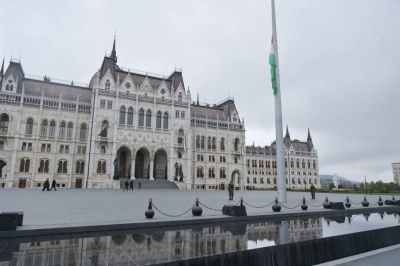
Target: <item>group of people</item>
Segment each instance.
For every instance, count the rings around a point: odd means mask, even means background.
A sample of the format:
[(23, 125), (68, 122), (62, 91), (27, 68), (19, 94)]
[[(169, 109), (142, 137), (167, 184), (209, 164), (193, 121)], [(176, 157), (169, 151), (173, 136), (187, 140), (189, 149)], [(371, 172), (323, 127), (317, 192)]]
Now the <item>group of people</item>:
[(57, 184), (55, 180), (53, 179), (51, 184), (51, 188), (50, 189), (50, 184), (49, 179), (46, 179), (46, 181), (44, 183), (42, 191), (46, 191), (44, 190), (50, 191), (54, 189), (56, 191), (57, 191), (56, 186)]
[[(130, 180), (126, 180), (124, 183), (124, 187), (123, 191), (127, 191), (130, 190), (134, 191), (134, 183), (132, 179)], [(139, 181), (138, 186), (139, 191), (141, 188), (141, 184)]]

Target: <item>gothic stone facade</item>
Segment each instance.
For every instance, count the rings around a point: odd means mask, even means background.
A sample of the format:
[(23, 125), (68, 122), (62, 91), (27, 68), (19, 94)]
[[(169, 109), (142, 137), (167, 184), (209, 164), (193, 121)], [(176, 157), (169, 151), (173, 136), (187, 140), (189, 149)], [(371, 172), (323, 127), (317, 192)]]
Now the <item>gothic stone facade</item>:
[[(152, 180), (157, 179), (175, 181), (180, 188), (189, 189), (225, 189), (232, 179), (237, 189), (242, 189), (247, 185), (245, 181), (246, 173), (251, 170), (246, 168), (246, 156), (255, 157), (259, 156), (249, 152), (249, 147), (245, 148), (245, 132), (244, 121), (240, 118), (233, 99), (228, 99), (216, 105), (201, 104), (192, 101), (191, 93), (185, 86), (181, 71), (175, 70), (168, 76), (162, 76), (124, 69), (118, 65), (114, 41), (114, 45), (111, 55), (105, 56), (99, 70), (93, 76), (88, 86), (51, 80), (46, 76), (42, 79), (34, 78), (25, 74), (20, 62), (12, 60), (4, 72), (4, 59), (0, 74), (0, 181), (8, 187), (41, 187), (46, 179), (54, 179), (63, 187), (75, 188), (88, 187), (119, 187), (121, 180), (143, 178)], [(270, 161), (274, 161), (274, 153), (266, 155)], [(316, 158), (316, 150), (309, 150), (312, 154)], [(267, 183), (263, 186), (258, 182), (257, 187), (268, 187)], [(293, 141), (293, 152), (298, 153)]]

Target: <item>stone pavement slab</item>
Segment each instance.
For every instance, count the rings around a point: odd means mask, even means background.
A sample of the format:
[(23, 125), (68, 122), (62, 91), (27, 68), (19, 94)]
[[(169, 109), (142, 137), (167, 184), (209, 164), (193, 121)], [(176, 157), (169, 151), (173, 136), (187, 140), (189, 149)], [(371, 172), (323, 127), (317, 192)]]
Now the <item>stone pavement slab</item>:
[[(140, 223), (148, 221), (144, 215), (150, 197), (158, 209), (173, 216), (186, 212), (194, 203), (197, 197), (203, 205), (210, 207), (210, 209), (204, 208), (202, 218), (225, 217), (220, 210), (224, 204), (236, 204), (242, 196), (246, 203), (256, 206), (266, 205), (272, 202), (277, 195), (275, 191), (235, 191), (234, 200), (229, 202), (227, 191), (212, 191), (196, 190), (192, 191), (170, 190), (135, 190), (135, 192), (109, 189), (96, 190), (60, 189), (56, 191), (44, 192), (38, 189), (0, 189), (0, 212), (11, 211), (24, 211), (24, 224), (19, 230), (98, 225), (130, 223)], [(327, 195), (330, 201), (345, 201), (346, 194), (330, 194), (317, 193), (316, 200), (311, 200), (309, 192), (288, 192), (288, 198), (287, 207), (292, 207), (298, 205), (304, 196), (312, 205), (320, 205)], [(194, 219), (190, 210), (184, 216), (173, 217), (165, 216), (156, 211), (155, 216), (151, 221), (165, 221)], [(247, 215), (260, 215), (273, 213), (271, 206), (264, 208), (254, 208), (246, 205)], [(363, 199), (363, 195), (349, 195), (352, 201), (359, 204)], [(379, 196), (370, 195), (366, 197), (371, 203), (376, 203)], [(282, 212), (301, 211), (300, 207), (293, 209), (282, 208)], [(323, 208), (309, 206), (309, 210), (323, 210)], [(387, 195), (384, 199), (390, 198)]]

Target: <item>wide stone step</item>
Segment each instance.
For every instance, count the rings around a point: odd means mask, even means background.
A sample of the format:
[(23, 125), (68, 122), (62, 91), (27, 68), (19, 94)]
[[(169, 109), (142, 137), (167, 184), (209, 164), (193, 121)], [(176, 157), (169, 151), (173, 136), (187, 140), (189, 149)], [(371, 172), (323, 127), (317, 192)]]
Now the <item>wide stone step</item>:
[[(139, 179), (135, 179), (134, 182), (134, 189), (138, 189), (139, 187), (139, 182), (141, 185), (141, 189), (178, 189), (177, 185), (174, 182), (166, 180), (157, 180)], [(121, 184), (121, 188), (125, 188), (124, 187), (125, 180), (120, 180)]]

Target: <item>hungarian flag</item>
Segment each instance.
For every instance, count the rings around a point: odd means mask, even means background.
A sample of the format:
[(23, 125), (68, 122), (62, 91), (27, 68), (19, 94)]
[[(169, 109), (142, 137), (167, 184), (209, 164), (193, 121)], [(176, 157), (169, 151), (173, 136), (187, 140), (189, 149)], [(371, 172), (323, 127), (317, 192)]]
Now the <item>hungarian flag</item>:
[(271, 42), (271, 47), (269, 57), (270, 71), (272, 86), (274, 95), (277, 95), (278, 91), (278, 86), (277, 82), (276, 69), (277, 65), (275, 64), (277, 63), (276, 59), (275, 48), (274, 37), (272, 37)]

